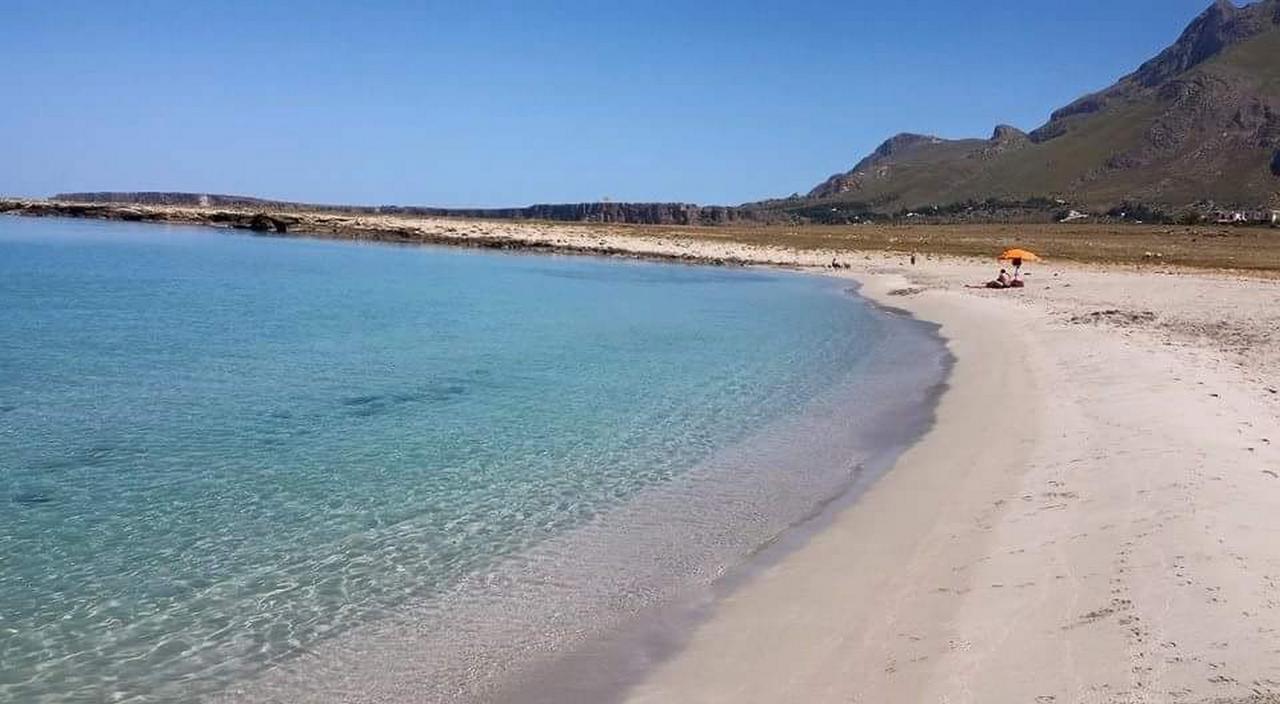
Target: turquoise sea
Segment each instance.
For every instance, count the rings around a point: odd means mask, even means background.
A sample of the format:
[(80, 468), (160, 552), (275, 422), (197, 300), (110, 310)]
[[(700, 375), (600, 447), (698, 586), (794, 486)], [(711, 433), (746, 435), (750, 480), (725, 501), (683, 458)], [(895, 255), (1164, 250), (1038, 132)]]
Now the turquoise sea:
[(736, 570), (766, 544), (859, 484), (924, 426), (947, 359), (933, 330), (864, 303), (838, 281), (781, 272), (261, 237), (198, 228), (0, 217), (0, 702), (189, 701), (200, 697), (289, 701), (352, 700), (413, 685), (414, 701), (461, 701), (507, 693), (552, 661)]

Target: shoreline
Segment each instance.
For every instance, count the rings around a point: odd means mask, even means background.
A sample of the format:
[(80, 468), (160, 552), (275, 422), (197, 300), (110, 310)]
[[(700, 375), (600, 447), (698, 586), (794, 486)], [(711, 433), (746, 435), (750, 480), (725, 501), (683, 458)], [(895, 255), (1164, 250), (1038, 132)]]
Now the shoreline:
[[(745, 580), (699, 622), (687, 643), (652, 664), (623, 694), (625, 702), (1041, 701), (1270, 703), (1280, 697), (1280, 560), (1272, 548), (1280, 533), (1272, 507), (1280, 503), (1280, 396), (1280, 282), (1222, 272), (1052, 263), (1035, 268), (1028, 288), (1012, 293), (965, 289), (991, 275), (992, 261), (932, 256), (911, 268), (902, 253), (834, 253), (848, 269), (830, 271), (831, 252), (619, 235), (603, 243), (640, 258), (676, 252), (683, 261), (729, 261), (849, 277), (864, 283), (863, 296), (941, 326), (956, 359), (953, 386), (940, 400), (938, 422), (870, 491), (773, 566)], [(992, 385), (1011, 368), (1022, 369), (1022, 383)], [(958, 465), (970, 473), (964, 482), (951, 475)]]
[[(844, 254), (845, 274), (865, 283), (862, 295), (941, 325), (956, 358), (952, 386), (940, 401), (938, 422), (875, 486), (797, 550), (734, 590), (682, 647), (629, 690), (631, 701), (931, 701), (1274, 702), (1280, 690), (1280, 519), (1273, 517), (1280, 502), (1280, 282), (1219, 273), (1053, 264), (1036, 267), (1024, 291), (992, 292), (964, 288), (990, 276), (993, 262), (928, 256), (918, 267), (906, 267), (903, 254)], [(604, 243), (631, 248), (626, 256), (677, 251), (686, 262), (737, 256), (753, 264), (829, 271), (830, 253), (618, 235)]]
[(856, 258), (899, 257), (985, 258), (989, 252), (1020, 246), (1054, 254), (1056, 259), (1081, 265), (1150, 271), (1202, 271), (1233, 272), (1259, 278), (1280, 278), (1280, 240), (1273, 229), (1212, 226), (1188, 227), (1096, 224), (1014, 225), (1009, 224), (848, 226), (800, 225), (742, 225), (688, 226), (522, 220), (492, 220), (400, 214), (362, 214), (229, 208), (77, 203), (0, 197), (0, 216), (67, 218), (201, 227), (279, 237), (297, 237), (405, 245), (436, 245), (478, 249), (509, 250), (735, 266), (760, 265), (830, 268), (837, 260), (843, 268), (856, 266)]
[[(922, 431), (922, 422), (914, 415), (931, 415), (934, 390), (939, 380), (931, 377), (928, 383), (916, 383), (915, 364), (907, 363), (906, 358), (913, 354), (911, 345), (901, 346), (894, 343), (903, 338), (926, 340), (930, 343), (919, 347), (927, 350), (929, 374), (945, 373), (945, 362), (934, 363), (934, 359), (942, 359), (941, 347), (931, 326), (898, 320), (900, 316), (891, 312), (880, 311), (872, 316), (883, 320), (883, 325), (866, 328), (870, 331), (887, 324), (887, 330), (902, 332), (886, 335), (876, 334), (858, 335), (847, 342), (828, 348), (834, 359), (848, 358), (852, 364), (845, 365), (848, 376), (841, 372), (824, 376), (813, 389), (824, 389), (815, 397), (838, 397), (845, 400), (818, 414), (823, 425), (812, 425), (806, 420), (815, 413), (805, 413), (806, 422), (800, 422), (791, 405), (786, 405), (787, 411), (779, 417), (788, 425), (809, 430), (806, 436), (794, 435), (786, 430), (774, 431), (767, 425), (748, 423), (735, 424), (747, 435), (761, 438), (760, 442), (751, 442), (751, 449), (732, 447), (732, 457), (719, 462), (723, 469), (733, 469), (731, 477), (719, 472), (719, 481), (711, 482), (728, 488), (715, 492), (696, 492), (716, 496), (735, 511), (692, 511), (690, 524), (699, 530), (681, 530), (671, 535), (670, 549), (662, 549), (664, 561), (682, 562), (696, 566), (705, 564), (700, 561), (684, 561), (679, 558), (681, 544), (688, 542), (695, 544), (706, 543), (705, 539), (690, 541), (680, 540), (680, 533), (691, 537), (702, 533), (715, 532), (718, 536), (713, 547), (719, 548), (736, 546), (748, 548), (748, 561), (757, 550), (758, 545), (773, 542), (777, 534), (766, 533), (758, 541), (759, 529), (754, 525), (761, 517), (768, 522), (764, 530), (785, 533), (798, 524), (807, 522), (815, 504), (803, 500), (808, 495), (814, 495), (820, 500), (815, 505), (824, 506), (830, 501), (828, 491), (834, 485), (834, 496), (848, 495), (848, 483), (860, 481), (860, 471), (847, 462), (850, 457), (862, 458), (866, 453), (883, 454), (891, 452), (882, 447), (884, 441), (879, 433), (873, 435), (879, 442), (858, 446), (859, 454), (840, 454), (841, 465), (813, 462), (817, 458), (834, 454), (816, 449), (830, 445), (838, 455), (838, 448), (849, 446), (856, 434), (840, 432), (840, 425), (854, 427), (860, 424), (844, 420), (851, 415), (881, 417), (887, 409), (879, 405), (873, 406), (862, 401), (850, 403), (850, 390), (864, 388), (857, 381), (865, 359), (860, 351), (850, 359), (848, 353), (855, 349), (864, 349), (859, 340), (867, 340), (869, 345), (881, 351), (870, 355), (883, 361), (875, 366), (893, 368), (892, 386), (898, 393), (899, 406), (908, 405), (913, 409), (909, 417), (895, 417), (876, 424), (895, 432), (913, 435)], [(791, 280), (790, 286), (800, 285), (818, 294), (812, 304), (820, 309), (829, 308), (842, 313), (832, 317), (833, 322), (844, 319), (849, 308), (857, 309), (849, 315), (855, 318), (865, 317), (877, 307), (862, 297), (850, 295), (850, 285), (844, 281), (828, 279), (814, 279), (810, 275), (787, 272), (765, 276), (743, 272), (730, 271), (719, 274), (707, 269), (706, 280), (743, 278), (747, 280), (774, 278)], [(145, 228), (127, 227), (140, 239), (176, 237), (204, 237), (213, 233), (175, 229), (153, 233), (144, 232)], [(665, 524), (682, 512), (676, 511), (652, 510), (655, 506), (650, 502), (648, 510), (631, 511), (651, 522), (654, 517), (662, 517)], [(724, 564), (735, 566), (743, 561), (732, 555), (733, 559), (716, 561), (701, 568), (702, 574), (718, 573)], [(622, 273), (635, 269), (659, 269), (646, 264), (612, 263), (603, 264)], [(358, 249), (347, 245), (311, 247), (296, 243), (304, 249), (354, 253)], [(752, 485), (744, 469), (753, 465), (759, 477), (755, 483), (757, 491), (743, 490), (742, 484)], [(104, 225), (85, 228), (90, 237), (106, 235), (115, 226)], [(917, 385), (924, 396), (922, 404), (906, 398), (903, 390), (910, 388), (914, 391)], [(632, 539), (642, 543), (655, 544), (639, 538), (633, 533), (625, 531), (619, 538), (624, 549)], [(726, 515), (744, 513), (741, 520), (705, 520), (713, 513)], [(882, 382), (877, 393), (854, 393), (853, 400), (864, 399), (867, 395), (880, 396), (886, 393)], [(357, 647), (348, 663), (361, 661), (361, 654), (370, 651)], [(490, 255), (486, 258), (515, 260), (521, 258), (511, 255)], [(680, 278), (695, 272), (680, 273), (678, 267), (669, 270), (670, 275)], [(728, 544), (722, 539), (741, 535), (749, 538), (735, 538), (736, 543)], [(294, 245), (281, 243), (271, 248), (281, 251)], [(794, 499), (780, 502), (777, 497), (796, 494)], [(573, 552), (579, 556), (593, 551), (599, 556), (600, 550)], [(683, 633), (682, 624), (675, 624), (674, 632)], [(413, 659), (411, 651), (408, 657), (394, 659), (401, 662)], [(346, 648), (345, 641), (335, 640), (340, 648)], [(253, 246), (253, 240), (242, 240), (241, 244)], [(585, 565), (601, 564), (584, 558)], [(812, 399), (802, 406), (807, 410), (812, 405)], [(347, 691), (368, 692), (367, 687)], [(517, 589), (515, 593), (527, 595), (525, 589)], [(51, 232), (56, 234), (57, 223), (52, 224)], [(383, 256), (399, 256), (393, 250)], [(467, 653), (467, 649), (460, 649), (459, 658)], [(655, 574), (666, 579), (665, 570)], [(784, 510), (787, 503), (794, 509), (789, 512)], [(454, 700), (434, 696), (433, 700)], [(823, 471), (810, 471), (806, 465)], [(215, 242), (215, 237), (205, 237), (208, 241)], [(589, 546), (603, 541), (588, 541)], [(405, 641), (413, 642), (412, 633)], [(252, 678), (246, 677), (243, 682), (252, 682)], [(237, 694), (232, 694), (230, 699), (238, 699)], [(620, 547), (616, 539), (611, 545)], [(704, 501), (703, 506), (715, 506)], [(800, 507), (801, 513), (797, 514), (795, 507)], [(782, 408), (773, 404), (765, 407)], [(667, 501), (667, 509), (674, 507)], [(888, 464), (877, 462), (877, 467)], [(567, 610), (576, 614), (576, 608)], [(436, 652), (446, 652), (437, 647)], [(552, 558), (558, 553), (551, 551)]]
[(615, 242), (618, 232), (632, 226), (565, 222), (511, 221), (394, 215), (350, 215), (318, 212), (269, 214), (253, 210), (112, 204), (88, 204), (17, 200), (0, 200), (0, 215), (199, 227), (271, 237), (287, 237), (411, 246), (443, 246), (471, 249), (628, 258), (658, 262), (722, 266), (743, 266), (760, 263), (734, 256), (708, 257), (665, 247), (637, 248), (634, 242)]
[[(890, 332), (847, 379), (711, 457), (666, 485), (656, 486), (597, 519), (465, 581), (443, 596), (448, 608), (422, 604), (338, 638), (228, 689), (213, 701), (286, 701), (303, 695), (308, 701), (615, 702), (646, 675), (651, 663), (679, 651), (684, 638), (735, 585), (789, 555), (884, 475), (897, 457), (927, 430), (951, 364), (935, 328), (859, 295), (844, 282), (818, 279), (813, 284), (829, 288), (833, 305), (864, 305), (883, 317)], [(600, 569), (623, 554), (629, 563), (646, 564), (651, 547), (665, 543), (659, 561), (670, 569), (652, 573)], [(474, 658), (455, 663), (437, 633), (468, 632), (462, 649)], [(539, 638), (567, 626), (574, 635), (552, 647)], [(544, 556), (576, 554), (581, 566), (550, 564)], [(899, 401), (871, 406), (862, 400), (897, 392)], [(494, 585), (518, 585), (520, 605), (509, 594), (492, 591)], [(543, 594), (545, 585), (574, 584), (569, 593)], [(517, 644), (527, 640), (534, 633), (532, 656)], [(561, 623), (560, 614), (573, 614), (572, 623)], [(555, 618), (541, 612), (554, 604)]]
[[(1210, 345), (1162, 340), (1138, 323), (1065, 323), (1025, 299), (971, 294), (958, 287), (956, 275), (969, 269), (959, 264), (929, 286), (898, 273), (856, 273), (868, 297), (940, 324), (957, 360), (934, 426), (876, 485), (801, 548), (730, 595), (678, 653), (631, 690), (626, 702), (1075, 702), (1280, 702), (1280, 557), (1273, 549), (1280, 530), (1273, 508), (1280, 500), (1275, 441), (1280, 425), (1274, 387), (1255, 387), (1248, 376), (1275, 370), (1274, 358), (1235, 361)], [(1246, 292), (1249, 313), (1280, 298), (1280, 288)], [(1162, 314), (1187, 302), (1166, 300)]]
[[(936, 383), (923, 388), (909, 419), (899, 411), (878, 410), (868, 416), (878, 419), (864, 424), (880, 428), (871, 434), (881, 434), (892, 424), (883, 422), (888, 417), (911, 422), (909, 429), (895, 428), (896, 437), (856, 456), (856, 472), (847, 484), (817, 503), (812, 510), (784, 527), (708, 583), (644, 613), (634, 615), (626, 632), (618, 631), (552, 658), (546, 665), (513, 682), (490, 701), (494, 704), (604, 704), (630, 701), (631, 691), (651, 679), (663, 663), (681, 656), (693, 634), (713, 619), (719, 608), (739, 590), (764, 573), (784, 563), (835, 522), (891, 471), (900, 458), (934, 429), (939, 400), (949, 387), (955, 361), (937, 325), (921, 320), (904, 309), (863, 294), (864, 283), (854, 279), (844, 293), (892, 320), (891, 325), (917, 329), (941, 345), (941, 375)], [(878, 388), (879, 394), (902, 394), (903, 387)], [(801, 415), (786, 421), (794, 424)]]
[[(959, 312), (889, 293), (910, 288), (910, 281), (897, 275), (853, 275), (862, 284), (861, 293), (875, 303), (938, 325), (954, 361), (936, 409), (935, 421), (857, 501), (844, 506), (803, 543), (726, 595), (713, 615), (700, 624), (685, 649), (657, 667), (628, 693), (625, 702), (929, 701), (915, 692), (894, 689), (865, 691), (858, 684), (868, 678), (855, 668), (880, 666), (843, 651), (852, 643), (876, 644), (897, 639), (878, 618), (939, 552), (936, 545), (925, 555), (913, 556), (942, 527), (950, 524), (948, 504), (969, 506), (975, 499), (964, 496), (967, 483), (986, 490), (1008, 484), (1009, 464), (1020, 459), (988, 441), (987, 427), (1036, 422), (1040, 408), (1001, 406), (997, 400), (1015, 393), (1014, 378), (1029, 370), (1025, 345), (992, 344), (986, 336), (973, 334), (985, 313), (974, 311)], [(965, 471), (946, 478), (928, 470), (946, 463), (966, 466)], [(1001, 366), (1011, 374), (990, 379), (983, 366)], [(944, 619), (934, 608), (917, 614), (923, 620)], [(1029, 435), (1004, 438), (1016, 448), (1030, 441)], [(995, 415), (975, 414), (975, 405), (993, 408)], [(850, 691), (836, 692), (845, 683)]]

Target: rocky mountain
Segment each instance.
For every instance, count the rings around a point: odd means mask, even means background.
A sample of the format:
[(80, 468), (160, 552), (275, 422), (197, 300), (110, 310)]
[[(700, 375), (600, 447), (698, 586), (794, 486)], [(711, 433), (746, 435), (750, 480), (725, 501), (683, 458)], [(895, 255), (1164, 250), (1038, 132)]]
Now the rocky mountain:
[(1047, 123), (1029, 133), (1001, 124), (988, 139), (948, 140), (926, 135), (903, 134), (893, 137), (845, 173), (833, 175), (803, 198), (773, 204), (792, 211), (830, 207), (885, 213), (970, 202), (1066, 202), (1101, 211), (1121, 203), (1136, 203), (1171, 210), (1206, 202), (1245, 208), (1280, 204), (1280, 1), (1266, 0), (1244, 7), (1218, 0), (1190, 23), (1174, 44), (1107, 89), (1083, 97), (1054, 112)]

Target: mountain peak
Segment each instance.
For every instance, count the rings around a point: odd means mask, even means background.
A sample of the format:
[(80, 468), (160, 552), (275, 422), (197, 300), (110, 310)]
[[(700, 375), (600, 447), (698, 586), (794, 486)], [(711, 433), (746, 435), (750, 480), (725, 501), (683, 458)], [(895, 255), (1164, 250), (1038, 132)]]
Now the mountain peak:
[(1155, 87), (1219, 54), (1227, 47), (1256, 35), (1265, 30), (1274, 18), (1267, 16), (1266, 9), (1274, 5), (1274, 0), (1267, 0), (1241, 8), (1229, 0), (1215, 0), (1212, 5), (1194, 19), (1187, 27), (1174, 44), (1141, 66), (1129, 79), (1144, 87)]
[(903, 152), (916, 147), (939, 144), (943, 142), (941, 138), (931, 135), (903, 132), (892, 137), (881, 144), (872, 153), (861, 160), (850, 171), (835, 174), (809, 192), (809, 197), (825, 197), (842, 194), (861, 189), (862, 180), (868, 171), (872, 170), (879, 164), (892, 160)]
[(887, 140), (877, 149), (877, 153), (881, 153), (886, 156), (896, 152), (904, 148), (923, 143), (935, 143), (941, 140), (937, 137), (932, 135), (904, 132), (896, 135)]
[(1033, 131), (1030, 138), (1037, 143), (1046, 142), (1060, 137), (1070, 130), (1074, 118), (1104, 111), (1113, 102), (1123, 102), (1136, 94), (1165, 86), (1200, 65), (1245, 41), (1274, 28), (1280, 21), (1280, 0), (1266, 0), (1240, 8), (1229, 0), (1216, 0), (1192, 21), (1174, 43), (1108, 89), (1084, 96), (1052, 113), (1049, 122)]
[(915, 133), (903, 132), (892, 137), (879, 145), (874, 152), (859, 162), (851, 172), (859, 172), (887, 159), (900, 155), (903, 151), (922, 145), (938, 144), (945, 140), (935, 136)]
[(995, 142), (1021, 141), (1028, 138), (1027, 133), (1013, 126), (1006, 124), (1000, 124), (995, 127), (990, 141)]

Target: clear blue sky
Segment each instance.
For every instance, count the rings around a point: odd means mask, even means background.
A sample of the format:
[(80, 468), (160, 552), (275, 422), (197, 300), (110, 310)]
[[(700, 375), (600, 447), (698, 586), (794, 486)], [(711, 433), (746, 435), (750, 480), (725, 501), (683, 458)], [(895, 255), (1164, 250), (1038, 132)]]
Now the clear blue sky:
[(1113, 81), (1171, 42), (1209, 0), (882, 0), (878, 2), (487, 2), (329, 2), (178, 2), (0, 0), (1, 194), (41, 196), (68, 190), (179, 190), (248, 194), (307, 201), (491, 206), (610, 199), (735, 203), (804, 191), (901, 130), (953, 137), (987, 135), (998, 121), (1033, 129), (1056, 107)]

